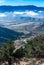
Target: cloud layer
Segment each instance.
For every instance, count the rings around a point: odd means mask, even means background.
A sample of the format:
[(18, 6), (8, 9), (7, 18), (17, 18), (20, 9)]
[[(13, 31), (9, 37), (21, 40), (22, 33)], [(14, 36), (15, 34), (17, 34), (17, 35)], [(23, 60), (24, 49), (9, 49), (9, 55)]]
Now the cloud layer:
[(28, 11), (20, 12), (14, 11), (16, 12), (10, 12), (0, 13), (0, 17), (8, 17), (6, 16), (11, 17), (9, 16), (13, 17), (20, 16), (29, 17), (40, 18), (44, 18), (44, 11), (37, 11), (39, 12), (32, 11)]
[(0, 13), (0, 17), (5, 17), (7, 16), (3, 13)]
[(10, 12), (0, 13), (0, 24), (6, 25), (18, 23), (16, 22), (20, 23), (25, 22), (32, 22), (30, 21), (35, 22), (37, 21), (38, 22), (42, 21), (40, 22), (44, 21), (44, 11), (37, 11), (39, 12), (33, 11), (23, 11), (25, 12), (19, 11), (13, 11), (15, 12)]

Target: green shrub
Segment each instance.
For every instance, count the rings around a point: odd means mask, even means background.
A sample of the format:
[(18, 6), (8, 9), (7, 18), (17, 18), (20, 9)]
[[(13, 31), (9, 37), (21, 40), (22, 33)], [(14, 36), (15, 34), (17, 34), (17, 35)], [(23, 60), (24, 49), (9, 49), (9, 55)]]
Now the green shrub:
[(13, 42), (10, 42), (6, 44), (0, 49), (0, 60), (4, 61), (8, 61), (10, 64), (13, 58), (13, 50), (15, 50), (15, 47)]

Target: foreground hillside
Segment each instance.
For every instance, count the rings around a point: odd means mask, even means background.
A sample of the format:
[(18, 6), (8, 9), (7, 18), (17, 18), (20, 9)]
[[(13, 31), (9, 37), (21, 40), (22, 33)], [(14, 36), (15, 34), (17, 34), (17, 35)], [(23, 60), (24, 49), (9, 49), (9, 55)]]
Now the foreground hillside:
[(29, 40), (27, 40), (27, 43), (25, 45), (24, 42), (22, 44), (24, 44), (24, 46), (23, 46), (21, 48), (16, 51), (17, 54), (16, 56), (17, 57), (17, 55), (18, 55), (18, 57), (22, 56), (22, 54), (19, 56), (17, 52), (20, 50), (19, 54), (20, 52), (23, 53), (25, 57), (31, 58), (30, 57), (40, 57), (41, 58), (41, 57), (44, 58), (44, 35), (40, 35)]
[[(10, 65), (14, 63), (14, 65), (15, 65), (15, 63), (18, 65), (19, 63), (22, 63), (20, 65), (23, 65), (23, 62), (24, 62), (24, 65), (26, 65), (26, 62), (28, 65), (42, 65), (43, 62), (43, 65), (44, 65), (44, 35), (41, 35), (31, 39), (30, 41), (28, 40), (26, 44), (20, 48), (16, 50), (15, 46), (15, 47), (13, 42), (9, 42), (8, 44), (5, 44), (2, 48), (0, 48), (0, 62), (2, 64), (4, 62), (5, 63), (6, 60), (8, 62), (10, 63), (8, 65)], [(36, 61), (38, 64), (36, 64)], [(36, 58), (35, 60), (34, 58)], [(28, 63), (28, 61), (30, 62)], [(22, 58), (22, 61), (21, 61)], [(25, 44), (23, 43), (23, 44)], [(23, 60), (23, 59), (25, 59)], [(37, 59), (39, 59), (37, 60)], [(15, 50), (16, 50), (16, 51)], [(25, 58), (24, 57), (25, 57)], [(20, 61), (19, 61), (20, 60)], [(20, 61), (21, 61), (21, 62)]]

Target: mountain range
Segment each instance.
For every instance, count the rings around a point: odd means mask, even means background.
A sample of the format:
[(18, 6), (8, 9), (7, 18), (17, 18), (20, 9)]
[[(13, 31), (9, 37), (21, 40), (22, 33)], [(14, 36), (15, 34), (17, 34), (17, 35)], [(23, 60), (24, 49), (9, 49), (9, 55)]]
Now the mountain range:
[(0, 25), (4, 25), (15, 24), (20, 23), (27, 22), (31, 21), (29, 22), (44, 22), (44, 7), (39, 7), (31, 5), (27, 5), (29, 6), (0, 6)]
[(44, 7), (39, 7), (32, 5), (28, 5), (26, 6), (0, 6), (0, 12), (8, 12), (19, 11), (31, 10), (33, 11), (37, 10), (37, 11), (41, 10), (39, 11), (44, 11)]
[(44, 7), (39, 7), (31, 5), (27, 5), (29, 6), (0, 6), (0, 43), (4, 43), (10, 41), (11, 40), (15, 41), (14, 40), (21, 38), (27, 38), (31, 36), (33, 36), (39, 34), (43, 34), (44, 32)]

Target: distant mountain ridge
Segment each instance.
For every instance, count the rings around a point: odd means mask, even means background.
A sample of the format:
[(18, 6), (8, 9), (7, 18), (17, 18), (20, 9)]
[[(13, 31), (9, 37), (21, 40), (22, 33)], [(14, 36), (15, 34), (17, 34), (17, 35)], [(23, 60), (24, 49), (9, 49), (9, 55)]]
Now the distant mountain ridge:
[(39, 10), (37, 11), (41, 10), (39, 11), (44, 11), (44, 7), (39, 7), (31, 5), (26, 5), (28, 6), (0, 6), (0, 12), (9, 12), (13, 11), (11, 12), (16, 11), (20, 11), (31, 10)]
[(44, 22), (44, 7), (39, 7), (31, 5), (27, 5), (29, 6), (0, 6), (0, 25), (4, 24), (3, 25), (10, 23), (9, 24), (11, 23), (14, 24), (20, 23), (27, 22), (31, 21), (29, 22)]

